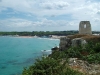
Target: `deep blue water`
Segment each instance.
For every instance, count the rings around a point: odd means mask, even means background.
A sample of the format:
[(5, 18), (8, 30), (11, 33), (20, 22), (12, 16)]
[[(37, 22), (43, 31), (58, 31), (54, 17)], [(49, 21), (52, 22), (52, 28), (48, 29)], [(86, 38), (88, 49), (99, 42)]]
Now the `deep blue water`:
[[(41, 57), (44, 53), (40, 50), (50, 50), (52, 47), (60, 45), (59, 44), (59, 40), (55, 39), (50, 39), (34, 38), (29, 38), (13, 37), (6, 37), (0, 36), (0, 75), (19, 75), (21, 74), (24, 67), (28, 67), (28, 66), (33, 64), (34, 63), (36, 58)], [(51, 52), (47, 52), (48, 54)]]

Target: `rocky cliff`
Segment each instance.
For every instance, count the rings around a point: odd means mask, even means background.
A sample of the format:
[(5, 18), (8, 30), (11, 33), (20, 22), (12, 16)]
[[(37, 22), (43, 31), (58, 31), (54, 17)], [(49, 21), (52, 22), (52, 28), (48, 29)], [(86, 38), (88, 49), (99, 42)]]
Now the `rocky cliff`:
[[(63, 51), (64, 50), (70, 50), (68, 48), (72, 46), (73, 47), (75, 47), (80, 46), (85, 47), (85, 44), (88, 44), (90, 42), (96, 43), (100, 43), (100, 36), (90, 35), (82, 35), (79, 34), (75, 35), (64, 37), (60, 39), (59, 50)], [(100, 63), (96, 64), (98, 63), (89, 63), (88, 61), (81, 59), (77, 57), (72, 58), (71, 56), (68, 61), (68, 66), (73, 69), (83, 73), (86, 75), (100, 75)], [(96, 51), (94, 54), (92, 53), (90, 58), (88, 59), (93, 59), (95, 60), (91, 60), (94, 61), (97, 59), (95, 57), (96, 53)], [(90, 54), (88, 52), (88, 55), (85, 55), (82, 57), (87, 56)], [(99, 47), (99, 51), (100, 51), (100, 47), (98, 46)]]
[(77, 35), (73, 35), (60, 38), (59, 50), (65, 50), (69, 48), (70, 46), (74, 46), (72, 47), (82, 45), (83, 46), (87, 43), (91, 41), (93, 42), (97, 42), (95, 43), (100, 42), (100, 36), (92, 35), (87, 35), (75, 34)]

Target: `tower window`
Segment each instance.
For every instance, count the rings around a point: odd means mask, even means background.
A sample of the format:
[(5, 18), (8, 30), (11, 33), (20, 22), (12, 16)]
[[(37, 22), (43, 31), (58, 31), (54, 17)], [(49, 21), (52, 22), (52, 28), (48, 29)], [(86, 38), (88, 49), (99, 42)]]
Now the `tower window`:
[(84, 28), (86, 28), (86, 24), (85, 23)]

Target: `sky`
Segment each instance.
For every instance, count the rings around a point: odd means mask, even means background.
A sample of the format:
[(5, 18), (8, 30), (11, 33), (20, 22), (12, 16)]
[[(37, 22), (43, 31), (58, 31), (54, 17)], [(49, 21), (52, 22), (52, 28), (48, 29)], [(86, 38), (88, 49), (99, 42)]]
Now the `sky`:
[(75, 30), (79, 30), (79, 25), (80, 21), (90, 21), (92, 29), (92, 31), (100, 31), (100, 0), (0, 0), (0, 31), (60, 31)]

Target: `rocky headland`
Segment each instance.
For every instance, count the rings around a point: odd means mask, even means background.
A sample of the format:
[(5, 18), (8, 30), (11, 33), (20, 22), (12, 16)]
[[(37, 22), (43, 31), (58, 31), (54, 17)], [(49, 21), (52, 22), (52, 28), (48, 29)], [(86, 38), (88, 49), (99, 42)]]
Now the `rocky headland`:
[[(68, 49), (71, 47), (77, 47), (81, 46), (81, 48), (85, 47), (84, 48), (86, 47), (84, 46), (90, 42), (95, 43), (93, 44), (100, 43), (100, 36), (92, 35), (91, 35), (83, 34), (85, 35), (81, 34), (75, 34), (77, 35), (72, 35), (64, 37), (60, 39), (59, 50), (60, 51), (70, 50)], [(90, 63), (87, 61), (77, 57), (77, 56), (73, 57), (69, 57), (68, 63), (67, 64), (71, 69), (76, 70), (86, 75), (100, 75), (100, 63)], [(84, 58), (85, 57), (90, 55), (90, 51), (89, 53), (90, 49), (89, 51), (83, 50), (85, 51), (81, 52), (81, 54)], [(97, 54), (96, 53), (92, 53), (91, 58), (88, 59), (92, 59), (93, 55), (93, 54)], [(96, 60), (94, 57), (94, 62)], [(98, 56), (97, 58), (99, 58)]]

